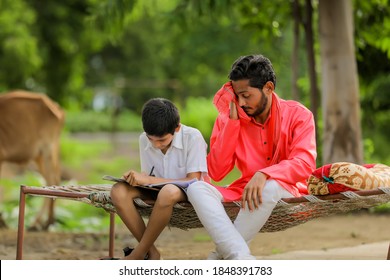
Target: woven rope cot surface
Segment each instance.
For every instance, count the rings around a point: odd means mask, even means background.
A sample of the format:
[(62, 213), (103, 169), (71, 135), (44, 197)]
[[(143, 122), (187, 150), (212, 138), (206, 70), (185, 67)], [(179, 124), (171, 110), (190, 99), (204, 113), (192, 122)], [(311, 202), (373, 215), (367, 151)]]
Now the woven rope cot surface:
[[(343, 213), (363, 208), (368, 208), (390, 202), (390, 187), (382, 187), (376, 190), (368, 191), (346, 192), (335, 195), (316, 196), (310, 195), (304, 196), (297, 198), (288, 198), (280, 200), (277, 204), (267, 222), (259, 232), (271, 232), (280, 231), (306, 222), (319, 217), (327, 216), (339, 213)], [(27, 187), (26, 188), (40, 190), (37, 194), (31, 193), (29, 194), (54, 198), (62, 198), (80, 201), (111, 212), (116, 212), (115, 208), (112, 204), (109, 194), (112, 185), (103, 184), (101, 185), (64, 186)], [(185, 230), (203, 227), (197, 216), (195, 211), (191, 204), (187, 202), (182, 202), (175, 205), (169, 226), (179, 228)], [(146, 218), (150, 216), (153, 206), (154, 201), (144, 201), (137, 198), (134, 202), (141, 215)], [(234, 203), (224, 203), (225, 211), (233, 222), (240, 209), (238, 205)], [(71, 195), (74, 197), (67, 197)]]

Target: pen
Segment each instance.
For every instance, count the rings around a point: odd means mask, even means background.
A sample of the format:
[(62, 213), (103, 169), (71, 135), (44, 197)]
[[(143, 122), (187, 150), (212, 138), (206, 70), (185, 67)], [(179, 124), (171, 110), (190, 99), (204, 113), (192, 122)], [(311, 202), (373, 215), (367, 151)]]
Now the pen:
[(149, 176), (155, 176), (153, 175), (154, 167), (154, 166), (153, 166), (150, 172)]

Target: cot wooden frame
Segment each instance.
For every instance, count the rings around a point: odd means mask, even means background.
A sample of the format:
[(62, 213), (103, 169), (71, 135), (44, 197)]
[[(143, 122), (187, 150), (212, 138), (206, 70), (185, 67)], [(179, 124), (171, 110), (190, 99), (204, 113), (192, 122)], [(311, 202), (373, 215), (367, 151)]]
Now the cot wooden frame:
[[(390, 187), (382, 187), (375, 190), (360, 191), (321, 196), (308, 195), (295, 198), (286, 198), (279, 201), (266, 224), (260, 231), (263, 232), (270, 232), (283, 230), (306, 222), (317, 217), (326, 216), (337, 213), (341, 213), (363, 208), (368, 208), (385, 203), (390, 202)], [(115, 213), (115, 208), (112, 204), (109, 197), (109, 192), (111, 185), (66, 186), (50, 186), (38, 187), (21, 185), (20, 192), (19, 211), (16, 256), (17, 261), (23, 259), (23, 246), (25, 230), (25, 219), (26, 195), (68, 199), (85, 202), (104, 209), (109, 212), (110, 216), (108, 257), (113, 257), (114, 253)], [(182, 202), (175, 206), (171, 221), (170, 226), (180, 228), (184, 230), (202, 227), (190, 202)], [(146, 217), (150, 214), (154, 201), (148, 201), (136, 200), (134, 201), (142, 216)], [(224, 203), (225, 211), (233, 221), (239, 210), (239, 206), (234, 203)], [(386, 259), (390, 260), (390, 243)]]

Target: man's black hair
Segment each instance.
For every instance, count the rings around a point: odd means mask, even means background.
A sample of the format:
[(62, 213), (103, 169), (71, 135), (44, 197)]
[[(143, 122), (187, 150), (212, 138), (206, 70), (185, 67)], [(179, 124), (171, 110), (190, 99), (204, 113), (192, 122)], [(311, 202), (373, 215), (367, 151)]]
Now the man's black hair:
[(228, 76), (230, 80), (235, 81), (248, 79), (251, 87), (262, 89), (267, 82), (269, 81), (273, 82), (275, 88), (276, 86), (276, 76), (272, 65), (270, 60), (262, 55), (248, 55), (246, 56), (241, 56), (233, 63), (231, 71)]
[(170, 101), (166, 99), (162, 98), (153, 98), (146, 102), (143, 107), (142, 112), (142, 121), (144, 130), (148, 135), (161, 137), (167, 134), (174, 134), (176, 129), (180, 123), (180, 118), (178, 110), (176, 106)]

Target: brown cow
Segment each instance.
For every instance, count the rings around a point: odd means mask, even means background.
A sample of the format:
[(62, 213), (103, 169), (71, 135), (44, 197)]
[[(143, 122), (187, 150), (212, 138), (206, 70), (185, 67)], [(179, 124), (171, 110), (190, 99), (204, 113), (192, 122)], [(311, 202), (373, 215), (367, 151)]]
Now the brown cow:
[[(0, 170), (2, 162), (10, 162), (18, 164), (26, 164), (32, 160), (37, 164), (38, 170), (45, 180), (47, 185), (58, 185), (60, 182), (60, 162), (59, 157), (60, 141), (60, 137), (64, 122), (65, 115), (63, 110), (54, 102), (44, 94), (21, 91), (15, 91), (0, 95)], [(42, 229), (46, 230), (54, 221), (54, 200), (46, 198), (42, 208), (38, 213), (33, 224), (30, 228), (35, 229)], [(42, 221), (46, 210), (48, 216), (46, 222)]]

